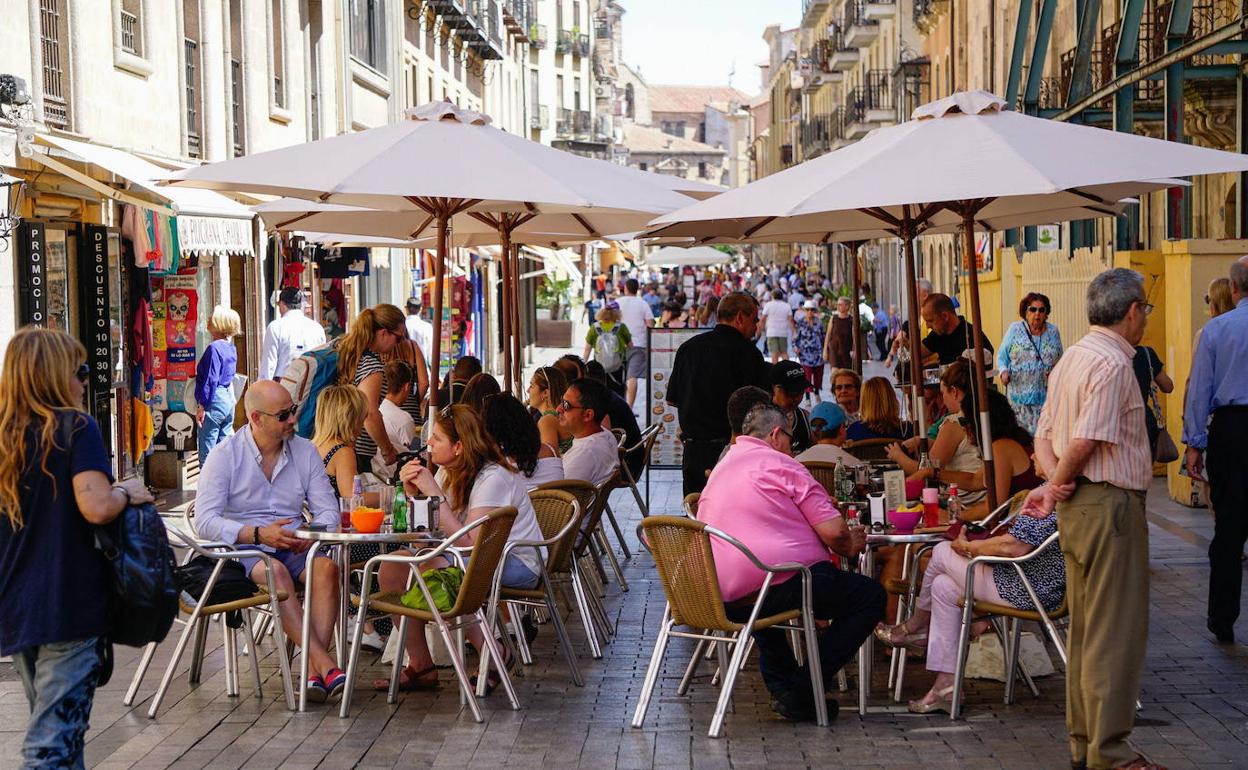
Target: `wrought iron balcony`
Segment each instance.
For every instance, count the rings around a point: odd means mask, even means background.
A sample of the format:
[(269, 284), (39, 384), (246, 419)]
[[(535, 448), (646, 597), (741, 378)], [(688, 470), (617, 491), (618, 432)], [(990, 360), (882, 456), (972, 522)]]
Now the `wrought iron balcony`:
[(889, 72), (881, 70), (868, 71), (862, 85), (851, 89), (847, 95), (845, 105), (845, 138), (852, 140), (860, 139), (873, 129), (885, 125), (890, 125), (896, 121), (896, 110), (893, 98), (894, 92), (890, 85)]
[(841, 21), (829, 26), (828, 46), (830, 51), (827, 61), (828, 71), (837, 72), (846, 72), (855, 68), (860, 60), (861, 55), (857, 47), (850, 46), (846, 43), (844, 25)]
[(571, 53), (574, 43), (574, 37), (571, 31), (567, 30), (559, 30), (556, 45), (556, 54), (563, 55)]
[(589, 56), (590, 52), (590, 37), (586, 34), (580, 34), (575, 37), (573, 48), (573, 55), (580, 57)]
[(548, 39), (546, 26), (541, 24), (530, 24), (528, 30), (528, 40), (530, 45), (537, 49), (545, 49), (547, 46)]
[(877, 38), (880, 32), (878, 20), (867, 15), (867, 0), (847, 0), (845, 8), (846, 12), (843, 27), (845, 34), (845, 44), (850, 47), (863, 48), (870, 46)]
[(592, 123), (591, 112), (584, 110), (578, 110), (573, 112), (573, 133), (579, 137), (586, 137), (590, 135), (593, 128)]
[(562, 138), (570, 138), (573, 134), (573, 112), (571, 109), (561, 108), (558, 111), (558, 117), (556, 123), (556, 136)]
[(528, 39), (528, 32), (533, 15), (532, 0), (505, 0), (502, 5), (502, 13), (503, 23), (509, 33), (523, 42)]
[(830, 4), (830, 0), (803, 0), (802, 7), (801, 25), (804, 27), (813, 27), (818, 18), (818, 16), (824, 12)]
[(533, 110), (529, 118), (529, 123), (530, 129), (543, 130), (549, 128), (549, 108), (545, 105), (534, 105)]

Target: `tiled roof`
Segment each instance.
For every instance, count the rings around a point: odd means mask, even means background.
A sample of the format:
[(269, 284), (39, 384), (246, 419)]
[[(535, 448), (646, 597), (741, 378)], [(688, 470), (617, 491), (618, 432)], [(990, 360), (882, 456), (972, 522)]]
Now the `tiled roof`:
[(648, 153), (663, 152), (674, 154), (726, 154), (722, 149), (699, 142), (664, 133), (658, 129), (634, 124), (629, 124), (624, 127), (624, 143), (630, 152)]
[(663, 113), (667, 112), (684, 113), (702, 112), (706, 104), (723, 104), (734, 102), (744, 105), (749, 101), (750, 97), (734, 88), (713, 86), (655, 85), (649, 85), (648, 90), (649, 108), (652, 113)]

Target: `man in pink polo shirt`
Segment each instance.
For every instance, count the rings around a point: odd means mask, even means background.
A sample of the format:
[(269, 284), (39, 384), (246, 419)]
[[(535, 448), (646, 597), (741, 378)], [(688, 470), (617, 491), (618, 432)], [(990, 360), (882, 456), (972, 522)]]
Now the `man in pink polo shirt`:
[[(831, 552), (851, 557), (861, 553), (865, 545), (865, 530), (849, 528), (820, 485), (803, 466), (790, 456), (791, 444), (787, 417), (774, 405), (758, 405), (747, 414), (741, 434), (713, 470), (699, 501), (698, 519), (738, 539), (766, 565), (797, 561), (811, 569), (813, 610), (817, 618), (833, 620), (819, 635), (820, 661), (826, 680), (850, 660), (884, 614), (886, 595), (881, 585), (871, 578), (839, 570), (830, 560)], [(771, 629), (754, 634), (760, 653), (760, 671), (772, 698), (772, 709), (792, 722), (814, 720), (815, 710), (808, 670), (798, 666), (783, 631)], [(766, 576), (732, 545), (712, 539), (719, 582), (729, 618), (743, 623)], [(765, 616), (801, 608), (801, 581), (794, 572), (775, 577), (759, 612)], [(829, 700), (829, 717), (836, 716), (837, 703)]]

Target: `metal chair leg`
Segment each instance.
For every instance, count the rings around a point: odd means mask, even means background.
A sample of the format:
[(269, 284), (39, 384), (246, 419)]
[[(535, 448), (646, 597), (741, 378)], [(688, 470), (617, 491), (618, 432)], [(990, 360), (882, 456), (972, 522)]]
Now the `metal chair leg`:
[[(552, 625), (553, 625), (563, 654), (570, 670), (574, 684), (579, 687), (584, 687), (584, 680), (576, 660), (576, 656), (571, 646), (567, 631), (555, 601), (548, 588), (546, 602)], [(518, 636), (523, 637), (523, 630)]]
[(622, 591), (627, 592), (629, 588), (616, 555), (608, 540), (605, 532), (600, 523), (598, 528), (595, 530), (595, 534)]
[(523, 665), (528, 666), (533, 664), (533, 656), (520, 621), (523, 614), (531, 609), (515, 603), (509, 603), (508, 608), (511, 614), (513, 626), (515, 630), (515, 643), (520, 661)]
[(256, 644), (256, 640), (250, 619), (245, 612), (243, 625), (245, 630), (247, 646), (251, 652), (250, 656), (255, 682), (257, 699), (263, 697), (262, 681), (260, 672), (259, 661), (260, 655)]
[(401, 616), (398, 630), (399, 638), (399, 646), (392, 665), (391, 679), (387, 694), (387, 703), (392, 704), (396, 702), (401, 674), (405, 655), (405, 647), (406, 635), (409, 631), (409, 617)]
[(208, 628), (208, 618), (201, 618), (196, 622), (195, 636), (190, 667), (188, 674), (188, 681), (192, 684), (198, 684), (200, 681)]
[[(485, 613), (479, 608), (476, 613), (478, 624), (482, 626), (483, 634), (483, 642), (486, 649), (481, 651), (483, 660), (488, 661), (493, 660), (495, 668), (510, 702), (513, 710), (520, 710), (520, 704), (502, 653), (497, 640), (493, 634), (493, 630), (489, 625)], [(484, 679), (480, 679), (478, 683), (484, 683)], [(486, 674), (488, 678), (488, 667)]]
[(162, 677), (161, 681), (149, 707), (148, 718), (154, 718), (171, 682), (178, 665), (192, 634), (198, 632), (198, 627), (203, 625), (202, 618), (193, 612), (182, 634), (179, 638), (171, 658)]
[(473, 694), (473, 689), (467, 673), (461, 651), (461, 647), (457, 639), (453, 639), (450, 631), (444, 622), (438, 622), (437, 625), (448, 651), (461, 692), (461, 703), (466, 701), (476, 722), (480, 723), (484, 721), (477, 699)]
[(732, 693), (746, 647), (745, 640), (748, 636), (748, 632), (744, 629), (724, 643), (733, 645), (733, 654), (727, 666), (720, 695), (708, 734), (709, 737), (715, 738), (719, 737), (731, 698)]
[(707, 649), (708, 641), (700, 639), (696, 644), (692, 655), (677, 690), (677, 694), (683, 696), (687, 693), (698, 668)]
[(584, 585), (581, 571), (578, 565), (573, 564), (572, 573), (572, 586), (587, 641), (593, 659), (601, 659), (602, 652), (598, 637), (595, 618), (590, 607), (586, 589)]
[(154, 656), (155, 651), (157, 647), (157, 643), (153, 642), (148, 644), (145, 648), (138, 667), (133, 677), (130, 685), (123, 699), (123, 705), (128, 706), (133, 705), (137, 692)]
[[(368, 597), (368, 590), (362, 590), (360, 606), (355, 622), (347, 659), (346, 682), (340, 704), (339, 714), (340, 718), (346, 718), (349, 713), (356, 678), (358, 674), (359, 656), (362, 644), (363, 627), (367, 617)], [(396, 663), (401, 663), (404, 656), (403, 636), (400, 636), (399, 648), (395, 658)], [(396, 674), (392, 678), (391, 690), (395, 689)], [(401, 627), (407, 618), (403, 618)]]
[(223, 649), (224, 655), (227, 697), (237, 697), (239, 693), (237, 670), (238, 664), (236, 643), (237, 639), (233, 629), (224, 621), (222, 625), (223, 637)]
[(617, 520), (608, 501), (604, 506), (604, 514), (614, 531), (625, 559), (631, 559), (633, 555), (630, 548), (625, 539)]
[(665, 651), (668, 644), (670, 632), (672, 624), (670, 618), (670, 607), (665, 607), (655, 644), (646, 673), (639, 699), (631, 724), (633, 728), (641, 728), (657, 680)]
[(950, 721), (958, 719), (963, 702), (963, 688), (965, 673), (966, 658), (969, 646), (969, 638), (972, 622), (972, 602), (965, 602), (959, 637), (958, 654), (956, 659), (954, 686), (950, 711)]

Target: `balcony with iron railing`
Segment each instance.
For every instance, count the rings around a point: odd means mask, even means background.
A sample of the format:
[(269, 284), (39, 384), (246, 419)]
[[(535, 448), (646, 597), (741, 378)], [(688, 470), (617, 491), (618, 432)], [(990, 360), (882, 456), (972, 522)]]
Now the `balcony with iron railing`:
[(530, 129), (539, 130), (546, 130), (549, 126), (549, 108), (545, 105), (533, 105), (529, 120)]
[(820, 14), (824, 12), (830, 4), (830, 0), (802, 0), (802, 5), (801, 26), (809, 28), (814, 27)]
[(591, 112), (584, 110), (577, 110), (573, 112), (573, 133), (579, 137), (588, 137), (593, 131)]
[(501, 5), (503, 23), (510, 34), (516, 37), (522, 42), (526, 41), (528, 31), (533, 18), (532, 0), (505, 0)]
[(579, 34), (574, 37), (572, 49), (574, 56), (581, 57), (589, 56), (590, 52), (590, 36), (587, 34)]
[(556, 136), (562, 138), (570, 138), (573, 134), (573, 110), (565, 108), (559, 108), (556, 123)]
[(802, 160), (809, 160), (828, 152), (831, 148), (830, 116), (825, 115), (816, 115), (803, 120), (800, 128)]
[(868, 5), (874, 5), (864, 0), (847, 0), (845, 7), (845, 13), (843, 28), (845, 32), (845, 44), (850, 47), (859, 48), (869, 47), (878, 37), (880, 33), (879, 20), (868, 13)]
[(575, 39), (571, 30), (559, 30), (556, 42), (556, 54), (563, 55), (571, 53), (574, 46)]
[(862, 84), (850, 90), (847, 94), (844, 107), (845, 113), (845, 138), (852, 140), (860, 139), (875, 128), (893, 124), (896, 120), (896, 109), (894, 101), (894, 92), (890, 84), (890, 73), (882, 70), (872, 70), (867, 72)]
[(547, 29), (545, 25), (541, 24), (530, 24), (528, 30), (528, 38), (530, 46), (537, 49), (546, 49), (548, 41)]
[(497, 0), (426, 0), (429, 7), (442, 17), (442, 22), (462, 40), (468, 47), (482, 59), (501, 59), (504, 55), (501, 30), (502, 14)]
[(125, 52), (136, 55), (140, 54), (138, 46), (140, 38), (139, 37), (138, 20), (136, 15), (123, 10), (120, 14), (121, 40), (121, 47)]
[(845, 29), (842, 22), (836, 22), (829, 26), (829, 35), (827, 39), (829, 54), (827, 60), (828, 70), (832, 72), (846, 72), (855, 68), (862, 57), (858, 48), (847, 44), (845, 37)]

